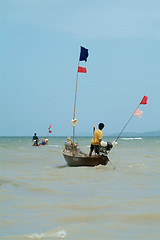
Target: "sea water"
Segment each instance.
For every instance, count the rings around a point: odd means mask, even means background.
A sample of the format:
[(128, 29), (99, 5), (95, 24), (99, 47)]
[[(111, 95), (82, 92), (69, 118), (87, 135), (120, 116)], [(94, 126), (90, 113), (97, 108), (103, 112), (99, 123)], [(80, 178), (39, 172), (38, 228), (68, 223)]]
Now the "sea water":
[[(118, 144), (113, 148), (109, 154), (110, 161), (106, 166), (86, 167), (68, 167), (62, 154), (64, 144), (66, 137), (57, 137), (49, 138), (49, 144), (46, 146), (33, 147), (32, 137), (20, 138), (6, 137), (0, 139), (0, 239), (14, 240), (33, 239), (56, 239), (79, 240), (117, 240), (126, 239), (143, 240), (160, 239), (160, 138), (156, 137), (123, 138), (119, 139)], [(82, 151), (89, 152), (89, 146), (91, 141), (91, 137), (80, 137), (76, 139)], [(104, 137), (103, 140), (112, 142), (114, 138)]]

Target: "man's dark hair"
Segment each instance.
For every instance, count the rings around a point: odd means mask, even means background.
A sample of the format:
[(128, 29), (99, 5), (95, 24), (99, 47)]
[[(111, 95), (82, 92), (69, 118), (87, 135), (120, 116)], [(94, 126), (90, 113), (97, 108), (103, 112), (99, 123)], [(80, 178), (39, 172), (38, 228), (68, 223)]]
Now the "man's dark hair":
[(99, 123), (99, 126), (98, 126), (101, 131), (103, 129), (105, 125), (103, 123)]

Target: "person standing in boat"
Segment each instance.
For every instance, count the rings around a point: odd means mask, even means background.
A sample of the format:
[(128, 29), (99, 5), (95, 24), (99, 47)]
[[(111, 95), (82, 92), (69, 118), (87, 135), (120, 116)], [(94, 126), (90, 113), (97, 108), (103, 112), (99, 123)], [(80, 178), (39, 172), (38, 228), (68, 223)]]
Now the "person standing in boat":
[(95, 130), (94, 133), (91, 143), (89, 155), (91, 158), (93, 150), (95, 151), (95, 153), (99, 154), (100, 146), (100, 144), (102, 140), (103, 134), (102, 129), (104, 128), (104, 124), (103, 123), (99, 123), (98, 127), (99, 128)]
[(34, 141), (33, 147), (34, 146), (38, 146), (38, 142), (39, 140), (35, 132), (32, 139), (32, 141)]

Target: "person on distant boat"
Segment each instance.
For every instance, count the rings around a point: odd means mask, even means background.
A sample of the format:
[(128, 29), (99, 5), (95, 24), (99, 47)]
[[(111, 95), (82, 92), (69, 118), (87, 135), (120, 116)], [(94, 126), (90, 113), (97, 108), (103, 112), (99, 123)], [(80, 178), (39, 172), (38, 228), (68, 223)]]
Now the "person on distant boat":
[(33, 147), (34, 146), (38, 146), (38, 142), (39, 140), (35, 132), (34, 135), (32, 139), (32, 141), (34, 141)]
[(45, 136), (44, 142), (45, 140), (45, 145), (48, 145), (48, 140)]
[(38, 146), (43, 145), (48, 145), (48, 140), (45, 136), (44, 140), (42, 140), (42, 142), (38, 144)]
[(91, 143), (89, 155), (91, 158), (93, 150), (95, 151), (95, 153), (99, 154), (100, 146), (100, 144), (102, 140), (103, 134), (102, 129), (104, 128), (104, 124), (103, 123), (99, 123), (98, 127), (99, 128), (95, 130), (94, 133)]

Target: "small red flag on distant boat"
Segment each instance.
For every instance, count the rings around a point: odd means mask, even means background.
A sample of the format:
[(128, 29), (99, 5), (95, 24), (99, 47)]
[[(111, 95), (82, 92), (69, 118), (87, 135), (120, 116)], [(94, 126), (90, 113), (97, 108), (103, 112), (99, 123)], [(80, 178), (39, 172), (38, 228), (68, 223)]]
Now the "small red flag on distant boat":
[(87, 71), (85, 67), (82, 67), (78, 66), (78, 72), (85, 73), (87, 73)]
[(48, 129), (50, 134), (51, 133), (53, 132), (50, 130), (52, 126), (51, 124)]
[(141, 104), (147, 104), (148, 97), (146, 96), (144, 96), (140, 103)]
[(137, 108), (135, 112), (134, 111), (134, 115), (141, 118), (142, 117), (142, 113), (144, 113), (139, 109)]

